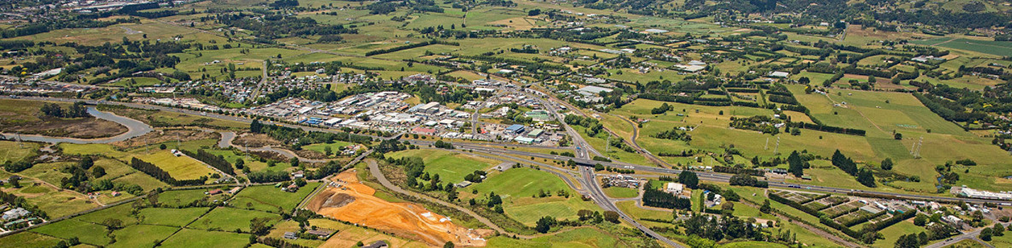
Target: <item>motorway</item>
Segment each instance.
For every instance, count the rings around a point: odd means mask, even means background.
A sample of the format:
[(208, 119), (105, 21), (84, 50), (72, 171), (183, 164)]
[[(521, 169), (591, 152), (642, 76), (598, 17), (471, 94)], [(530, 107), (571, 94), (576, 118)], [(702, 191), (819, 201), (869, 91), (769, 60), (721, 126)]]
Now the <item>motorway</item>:
[[(606, 210), (618, 212), (622, 218), (648, 235), (657, 239), (664, 243), (674, 247), (684, 247), (676, 243), (640, 224), (618, 209), (601, 190), (600, 185), (596, 183), (594, 170), (590, 167), (596, 164), (617, 168), (633, 169), (639, 172), (646, 172), (673, 175), (680, 173), (680, 169), (675, 169), (640, 165), (621, 162), (605, 162), (591, 160), (592, 154), (601, 155), (598, 151), (594, 150), (577, 132), (567, 125), (563, 125), (571, 137), (577, 152), (577, 157), (573, 158), (563, 156), (488, 147), (481, 144), (476, 144), (461, 142), (454, 144), (458, 149), (466, 149), (489, 154), (508, 154), (514, 156), (543, 158), (563, 161), (571, 159), (579, 164), (583, 165), (579, 171), (582, 177), (580, 181), (588, 187), (584, 187), (597, 204)], [(149, 109), (197, 115), (213, 118), (249, 123), (253, 119), (237, 116), (227, 115), (184, 109), (135, 103), (113, 102), (75, 99), (40, 97), (17, 97), (24, 99), (71, 102), (82, 101), (91, 104), (103, 104), (118, 105), (143, 109)], [(944, 201), (964, 201), (972, 203), (1010, 203), (1007, 201), (946, 197), (883, 192), (864, 192), (883, 196), (915, 200)], [(797, 185), (780, 182), (770, 181), (768, 185), (772, 188), (790, 188), (829, 193), (846, 193), (855, 192), (850, 189), (808, 185)], [(699, 179), (705, 181), (728, 182), (732, 175), (701, 171), (696, 171)], [(295, 128), (299, 128), (307, 131), (336, 132), (337, 130), (296, 125), (284, 123), (275, 123), (278, 125)], [(427, 146), (435, 142), (426, 140), (409, 140), (414, 145)], [(544, 104), (552, 113), (559, 116), (553, 104)], [(377, 137), (381, 139), (398, 139), (403, 133), (390, 137)], [(0, 98), (11, 98), (7, 96), (0, 96)]]
[[(528, 157), (533, 157), (565, 161), (570, 159), (584, 166), (592, 166), (596, 164), (617, 168), (628, 169), (633, 169), (639, 172), (647, 172), (674, 175), (681, 173), (681, 169), (673, 169), (619, 162), (608, 162), (598, 161), (582, 158), (574, 158), (557, 155), (487, 147), (483, 146), (476, 146), (465, 143), (455, 143), (454, 145), (460, 148), (471, 149), (487, 153), (498, 154), (504, 153)], [(946, 201), (952, 202), (961, 200), (966, 202), (975, 203), (1011, 203), (1007, 201), (964, 198), (933, 196), (886, 192), (858, 191), (853, 191), (880, 195), (888, 197), (894, 197), (915, 200)], [(851, 193), (851, 189), (840, 188), (809, 185), (800, 185), (773, 181), (769, 181), (769, 187), (774, 188), (800, 189), (830, 193)], [(698, 175), (699, 179), (705, 181), (728, 182), (732, 175), (728, 174), (700, 171), (693, 171)], [(429, 145), (434, 141), (412, 140), (411, 142), (418, 145)]]

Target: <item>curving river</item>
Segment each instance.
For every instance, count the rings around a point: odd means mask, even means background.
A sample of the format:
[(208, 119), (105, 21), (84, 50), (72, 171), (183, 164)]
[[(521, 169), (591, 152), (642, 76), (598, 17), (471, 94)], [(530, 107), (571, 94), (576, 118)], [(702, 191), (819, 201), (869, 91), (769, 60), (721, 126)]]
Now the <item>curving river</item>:
[[(20, 140), (53, 143), (67, 143), (80, 144), (103, 143), (109, 143), (127, 140), (136, 137), (146, 134), (154, 130), (152, 127), (140, 121), (126, 117), (116, 115), (112, 113), (108, 112), (99, 111), (93, 107), (89, 107), (86, 112), (99, 119), (115, 122), (128, 128), (127, 132), (112, 137), (89, 139), (84, 139), (60, 137), (54, 137), (39, 135), (20, 135)], [(16, 134), (2, 133), (0, 137), (9, 140), (17, 139), (19, 137)]]

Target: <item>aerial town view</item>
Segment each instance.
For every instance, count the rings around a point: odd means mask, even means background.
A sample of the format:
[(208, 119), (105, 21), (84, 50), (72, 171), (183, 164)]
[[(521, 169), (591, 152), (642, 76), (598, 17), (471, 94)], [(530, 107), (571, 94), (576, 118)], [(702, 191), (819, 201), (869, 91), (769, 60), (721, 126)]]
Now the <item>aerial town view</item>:
[(1012, 248), (1012, 35), (1012, 3), (1008, 0), (67, 0), (0, 0), (0, 247), (208, 247), (212, 248), (563, 247), (596, 248), (625, 247), (759, 248), (846, 247)]

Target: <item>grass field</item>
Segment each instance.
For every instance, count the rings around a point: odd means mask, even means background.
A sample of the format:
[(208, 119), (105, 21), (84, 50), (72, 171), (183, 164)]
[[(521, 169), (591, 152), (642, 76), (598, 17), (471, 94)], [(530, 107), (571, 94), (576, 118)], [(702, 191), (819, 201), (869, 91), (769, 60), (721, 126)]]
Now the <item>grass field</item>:
[(533, 198), (529, 197), (504, 199), (504, 210), (508, 216), (526, 225), (534, 226), (539, 219), (545, 216), (551, 216), (561, 220), (562, 219), (577, 220), (577, 211), (582, 210), (601, 211), (599, 207), (592, 202), (588, 201), (584, 201), (578, 196), (573, 195), (567, 198), (557, 196), (544, 198)]
[(21, 232), (0, 238), (0, 247), (54, 247), (62, 240), (54, 237), (47, 236), (33, 232)]
[(106, 234), (106, 227), (100, 225), (72, 220), (68, 220), (49, 224), (32, 230), (34, 232), (66, 239), (76, 237), (83, 243), (100, 246), (109, 244), (111, 240)]
[[(242, 234), (226, 232), (198, 230), (184, 228), (164, 241), (161, 246), (168, 247), (209, 247), (224, 248), (235, 247), (239, 248), (243, 247), (249, 243), (249, 234)], [(248, 227), (248, 223), (245, 225)]]
[(291, 211), (307, 196), (317, 188), (321, 184), (318, 182), (313, 182), (306, 185), (294, 193), (282, 192), (281, 190), (270, 185), (248, 187), (239, 192), (231, 201), (232, 205), (238, 208), (252, 208), (256, 210), (278, 213), (280, 207), (285, 212)]
[(927, 229), (914, 225), (912, 219), (908, 219), (908, 220), (900, 222), (879, 231), (886, 238), (883, 240), (877, 240), (873, 245), (873, 247), (893, 247), (901, 235), (912, 234), (917, 234), (923, 232), (927, 232)]
[[(828, 125), (858, 128), (867, 130), (867, 137), (848, 137), (844, 139), (826, 138), (837, 142), (842, 152), (860, 162), (871, 162), (875, 164), (886, 158), (892, 158), (898, 165), (895, 171), (924, 178), (935, 177), (934, 166), (950, 161), (971, 158), (979, 164), (969, 174), (963, 175), (957, 185), (965, 184), (970, 187), (991, 190), (1005, 190), (1012, 189), (1012, 182), (1006, 182), (997, 177), (1012, 174), (1012, 169), (1005, 166), (1007, 153), (990, 144), (989, 140), (963, 130), (956, 125), (941, 118), (926, 108), (915, 98), (909, 94), (890, 92), (874, 92), (843, 90), (837, 90), (838, 94), (831, 93), (827, 96), (816, 94), (804, 94), (801, 86), (788, 86), (801, 103), (808, 107), (812, 115)], [(904, 188), (927, 190), (933, 189), (933, 182), (924, 179), (921, 183), (900, 183)], [(922, 159), (914, 159), (910, 154), (910, 148), (923, 137), (923, 144), (921, 151)], [(892, 131), (903, 134), (903, 140), (893, 140)], [(806, 148), (811, 152), (819, 151), (815, 154), (826, 154), (813, 148)], [(837, 107), (832, 104), (846, 102), (845, 107)], [(813, 131), (804, 130), (802, 136)]]
[(206, 198), (208, 197), (204, 194), (205, 190), (201, 190), (173, 190), (164, 192), (159, 194), (158, 202), (162, 205), (168, 207), (185, 206), (191, 202)]
[(759, 241), (747, 241), (745, 242), (737, 242), (726, 244), (719, 246), (722, 248), (774, 248), (789, 247), (782, 244), (765, 242)]
[(116, 242), (106, 246), (112, 248), (121, 247), (125, 248), (136, 247), (142, 247), (150, 245), (159, 240), (164, 240), (181, 228), (168, 226), (152, 225), (131, 225), (115, 231), (111, 234), (116, 236)]
[(330, 146), (332, 153), (336, 154), (340, 152), (343, 148), (353, 144), (349, 142), (340, 141), (336, 141), (330, 144), (322, 143), (307, 145), (302, 147), (303, 149), (308, 150), (316, 151), (320, 153), (325, 153), (325, 148)]
[[(600, 211), (598, 207), (592, 203), (582, 201), (579, 196), (575, 194), (562, 179), (553, 174), (529, 168), (514, 168), (501, 173), (491, 174), (484, 182), (473, 185), (461, 190), (461, 198), (485, 197), (489, 192), (494, 192), (502, 197), (504, 209), (507, 215), (527, 225), (533, 225), (539, 218), (548, 215), (561, 219), (572, 219), (576, 217), (576, 212), (581, 209)], [(552, 197), (542, 198), (534, 197), (542, 190), (551, 193)], [(561, 190), (571, 193), (568, 199), (556, 195)], [(476, 190), (478, 194), (472, 194), (472, 190)]]
[(624, 212), (636, 218), (641, 219), (650, 219), (671, 220), (673, 217), (671, 210), (662, 211), (662, 208), (653, 208), (647, 209), (641, 208), (637, 206), (635, 201), (623, 201), (615, 203), (618, 208)]
[(952, 38), (944, 37), (942, 38), (938, 38), (925, 40), (911, 41), (911, 43), (923, 45), (941, 46), (941, 47), (964, 50), (982, 53), (1000, 56), (1012, 56), (1012, 42), (1006, 41), (975, 40), (963, 38)]
[(19, 189), (7, 188), (2, 189), (4, 192), (11, 193), (24, 197), (28, 202), (37, 205), (52, 218), (60, 217), (84, 211), (91, 208), (97, 207), (98, 205), (81, 194), (71, 191), (58, 191), (46, 185), (32, 185), (26, 180), (21, 180), (23, 187)]
[(492, 238), (488, 240), (488, 247), (527, 248), (530, 247), (628, 247), (628, 244), (606, 232), (600, 229), (593, 227), (586, 227), (565, 231), (552, 235), (544, 236), (529, 240), (510, 239), (502, 236)]
[(198, 124), (208, 126), (224, 129), (229, 129), (236, 130), (250, 127), (249, 124), (236, 121), (211, 118), (201, 116), (172, 112), (126, 108), (115, 106), (98, 105), (99, 110), (112, 112), (118, 115), (129, 117), (138, 120), (155, 127), (165, 127), (190, 126)]
[(269, 218), (273, 220), (269, 223), (277, 222), (281, 218), (277, 215), (259, 211), (255, 211), (224, 207), (220, 207), (213, 210), (201, 218), (186, 227), (188, 228), (210, 230), (224, 230), (231, 231), (238, 230), (249, 231), (251, 220), (255, 218)]
[(90, 223), (99, 224), (109, 219), (115, 219), (121, 221), (125, 225), (137, 224), (139, 222), (136, 217), (123, 214), (132, 211), (130, 204), (123, 204), (96, 211), (73, 218), (73, 220)]
[(137, 158), (155, 165), (161, 168), (170, 174), (174, 178), (178, 180), (183, 180), (196, 179), (202, 176), (207, 176), (215, 172), (199, 161), (185, 156), (175, 156), (169, 151), (164, 150), (148, 154), (143, 154), (136, 156)]
[(639, 195), (639, 193), (637, 189), (622, 187), (610, 187), (603, 190), (609, 197), (616, 198), (630, 198), (635, 197)]
[(446, 151), (427, 149), (416, 149), (403, 151), (386, 155), (389, 157), (397, 158), (406, 157), (421, 157), (425, 163), (425, 172), (440, 175), (441, 181), (446, 182), (457, 183), (463, 181), (465, 176), (472, 173), (476, 170), (484, 170), (498, 163), (497, 161)]
[(140, 211), (140, 215), (144, 217), (142, 223), (150, 225), (168, 226), (183, 227), (190, 223), (208, 211), (206, 208), (182, 208), (178, 209), (174, 208), (145, 208)]
[[(415, 248), (430, 247), (430, 246), (422, 242), (392, 236), (373, 230), (324, 219), (309, 219), (310, 225), (339, 231), (326, 241), (325, 247), (353, 247), (359, 240), (365, 244), (370, 244), (379, 240), (384, 240), (393, 247)], [(292, 230), (298, 228), (297, 223), (287, 222), (276, 224), (276, 229), (267, 236), (272, 237), (282, 237), (284, 230)], [(315, 242), (302, 240), (301, 239), (293, 242), (317, 248)]]
[(0, 157), (0, 164), (6, 163), (8, 161), (20, 161), (34, 155), (40, 146), (39, 144), (26, 142), (22, 142), (23, 148), (17, 142), (11, 141), (0, 141), (0, 151), (4, 151), (5, 155), (2, 157)]

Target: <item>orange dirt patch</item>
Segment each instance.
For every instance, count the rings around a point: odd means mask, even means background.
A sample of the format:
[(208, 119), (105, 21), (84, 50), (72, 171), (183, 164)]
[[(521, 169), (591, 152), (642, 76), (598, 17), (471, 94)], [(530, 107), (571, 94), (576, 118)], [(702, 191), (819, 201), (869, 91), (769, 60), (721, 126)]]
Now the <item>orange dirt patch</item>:
[(491, 233), (487, 230), (472, 230), (452, 223), (449, 218), (432, 212), (419, 205), (412, 203), (392, 203), (374, 196), (375, 189), (359, 182), (354, 170), (348, 170), (332, 178), (340, 186), (334, 187), (329, 187), (317, 195), (308, 203), (307, 208), (319, 214), (385, 231), (408, 236), (413, 236), (429, 244), (438, 245), (450, 241), (459, 246), (485, 246), (486, 242), (483, 237)]

